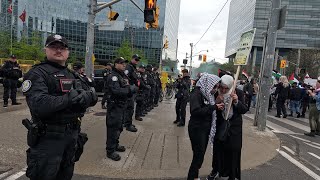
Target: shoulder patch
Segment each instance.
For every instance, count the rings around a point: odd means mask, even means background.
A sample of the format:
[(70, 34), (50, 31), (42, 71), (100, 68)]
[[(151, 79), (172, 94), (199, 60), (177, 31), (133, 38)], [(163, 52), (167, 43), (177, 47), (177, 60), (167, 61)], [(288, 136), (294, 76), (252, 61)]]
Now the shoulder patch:
[(128, 72), (130, 71), (126, 70), (123, 72), (127, 75), (130, 73)]
[(117, 76), (113, 76), (112, 79), (112, 81), (118, 81), (118, 77)]
[(32, 82), (29, 80), (25, 80), (22, 84), (22, 92), (24, 93), (28, 91), (31, 87), (32, 86)]

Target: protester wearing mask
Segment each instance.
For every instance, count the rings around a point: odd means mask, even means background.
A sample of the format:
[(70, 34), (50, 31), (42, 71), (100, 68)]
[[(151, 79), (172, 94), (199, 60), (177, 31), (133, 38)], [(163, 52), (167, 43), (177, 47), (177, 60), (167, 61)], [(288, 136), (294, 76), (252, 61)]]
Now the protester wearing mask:
[[(215, 133), (216, 115), (216, 110), (225, 108), (223, 103), (217, 104), (216, 105), (214, 95), (217, 91), (220, 79), (218, 76), (209, 74), (203, 74), (196, 84), (196, 86), (191, 93), (190, 98), (190, 111), (191, 115), (188, 127), (189, 137), (190, 137), (193, 153), (193, 159), (189, 171), (188, 176), (188, 180), (193, 180), (198, 178), (199, 170), (203, 162), (209, 139), (209, 135), (213, 138)], [(212, 133), (209, 132), (212, 127)]]
[[(242, 114), (246, 113), (248, 109), (244, 102), (244, 95), (242, 90), (236, 89), (231, 93), (234, 81), (233, 76), (227, 75), (221, 76), (221, 81), (218, 93), (215, 94), (216, 98), (216, 104), (224, 103), (224, 110), (217, 110), (217, 131), (213, 147), (213, 157), (212, 166), (213, 168), (211, 174), (206, 178), (209, 180), (214, 180), (217, 176), (224, 177), (229, 177), (229, 180), (241, 179), (241, 170), (240, 166), (241, 162), (242, 135)], [(226, 119), (231, 124), (226, 132), (226, 139), (221, 139), (219, 135), (223, 129), (221, 128), (223, 123), (227, 122)], [(227, 118), (228, 104), (232, 102), (232, 104), (229, 114)]]

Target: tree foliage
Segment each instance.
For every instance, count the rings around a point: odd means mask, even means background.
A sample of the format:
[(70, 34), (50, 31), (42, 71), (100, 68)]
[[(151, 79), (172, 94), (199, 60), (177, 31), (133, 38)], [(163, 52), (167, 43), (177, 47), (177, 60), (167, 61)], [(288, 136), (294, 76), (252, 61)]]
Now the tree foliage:
[(227, 62), (229, 63), (225, 63), (220, 65), (220, 69), (227, 71), (229, 71), (234, 74), (235, 72), (236, 74), (236, 68), (237, 68), (234, 64), (233, 62)]
[(146, 65), (147, 63), (148, 65), (148, 60), (146, 59), (144, 51), (140, 49), (135, 49), (137, 48), (132, 49), (130, 42), (128, 40), (124, 40), (121, 45), (116, 51), (117, 58), (118, 57), (123, 57), (125, 59), (130, 61), (132, 57), (133, 54), (138, 54), (141, 58), (140, 62)]

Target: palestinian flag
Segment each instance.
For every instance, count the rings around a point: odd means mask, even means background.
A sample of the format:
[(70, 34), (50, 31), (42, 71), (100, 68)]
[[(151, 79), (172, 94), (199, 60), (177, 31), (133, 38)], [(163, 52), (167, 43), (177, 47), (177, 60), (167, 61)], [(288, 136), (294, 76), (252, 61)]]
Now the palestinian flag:
[(242, 70), (242, 75), (246, 77), (248, 80), (249, 76), (245, 69)]
[(277, 79), (279, 79), (282, 75), (278, 72), (274, 70), (273, 69), (272, 76), (275, 77)]
[(299, 80), (296, 78), (294, 73), (292, 73), (289, 78), (290, 79), (288, 79), (290, 84), (293, 84), (291, 83), (295, 82), (299, 83)]

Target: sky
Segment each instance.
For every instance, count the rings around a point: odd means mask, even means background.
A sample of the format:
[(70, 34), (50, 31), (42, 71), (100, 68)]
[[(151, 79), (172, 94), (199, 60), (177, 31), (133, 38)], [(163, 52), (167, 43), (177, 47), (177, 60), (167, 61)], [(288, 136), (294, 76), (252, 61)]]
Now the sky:
[[(182, 64), (182, 60), (186, 58), (186, 52), (190, 55), (191, 50), (190, 43), (194, 44), (198, 41), (209, 26), (220, 10), (223, 6), (227, 0), (181, 0), (180, 14), (179, 31), (178, 35), (179, 43), (178, 52), (179, 68)], [(214, 59), (218, 62), (223, 63), (227, 62), (227, 58), (224, 58), (227, 32), (228, 18), (230, 2), (228, 3), (218, 17), (206, 34), (198, 44), (194, 48), (194, 54), (200, 51), (204, 50), (208, 50), (208, 52), (203, 51), (201, 54), (207, 54), (207, 62), (208, 62)], [(202, 62), (198, 60), (198, 56), (193, 57), (193, 62), (192, 66), (197, 68), (200, 64)], [(188, 65), (190, 63), (188, 60)]]

